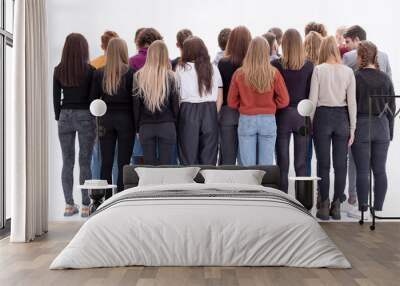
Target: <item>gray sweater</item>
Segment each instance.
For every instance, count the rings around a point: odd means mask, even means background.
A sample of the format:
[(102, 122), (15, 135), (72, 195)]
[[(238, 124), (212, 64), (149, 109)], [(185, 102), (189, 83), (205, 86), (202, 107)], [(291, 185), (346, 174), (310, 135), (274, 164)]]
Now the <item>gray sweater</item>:
[[(322, 106), (329, 107), (343, 107), (347, 106), (348, 108), (350, 123), (350, 132), (354, 135), (356, 124), (357, 116), (356, 91), (355, 78), (353, 70), (342, 64), (330, 64), (324, 63), (316, 66), (314, 69), (311, 81), (310, 95), (309, 99), (313, 102), (316, 107)], [(314, 114), (312, 114), (313, 119)]]
[[(343, 59), (342, 60), (343, 64), (347, 65), (355, 71), (358, 70), (357, 57), (357, 50), (355, 49), (353, 50), (348, 52), (343, 55)], [(392, 75), (391, 68), (387, 54), (383, 52), (379, 51), (378, 52), (378, 60), (379, 66), (381, 71), (385, 72), (391, 79)]]

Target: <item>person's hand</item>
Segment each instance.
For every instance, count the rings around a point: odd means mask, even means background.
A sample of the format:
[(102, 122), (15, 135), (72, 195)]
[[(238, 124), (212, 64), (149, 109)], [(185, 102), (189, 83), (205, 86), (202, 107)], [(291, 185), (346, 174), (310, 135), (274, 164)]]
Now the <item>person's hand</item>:
[(351, 134), (349, 139), (348, 142), (348, 146), (351, 147), (354, 142), (354, 134)]

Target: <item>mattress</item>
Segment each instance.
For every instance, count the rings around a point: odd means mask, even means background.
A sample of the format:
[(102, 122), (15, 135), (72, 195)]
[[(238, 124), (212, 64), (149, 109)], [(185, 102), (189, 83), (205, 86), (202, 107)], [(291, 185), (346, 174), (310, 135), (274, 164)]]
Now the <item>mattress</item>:
[(99, 208), (82, 226), (75, 236), (50, 265), (50, 269), (113, 267), (141, 265), (146, 266), (272, 266), (350, 268), (349, 262), (307, 210), (296, 200), (278, 190), (260, 186), (233, 184), (193, 184), (136, 187), (126, 190), (105, 201)]

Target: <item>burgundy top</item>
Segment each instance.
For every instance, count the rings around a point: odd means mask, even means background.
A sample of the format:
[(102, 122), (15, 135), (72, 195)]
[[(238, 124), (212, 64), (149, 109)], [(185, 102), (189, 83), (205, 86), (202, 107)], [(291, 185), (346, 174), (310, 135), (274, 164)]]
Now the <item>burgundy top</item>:
[(342, 56), (350, 50), (343, 44), (342, 44), (338, 46), (341, 56), (342, 57), (344, 57)]
[(129, 58), (129, 63), (130, 67), (134, 69), (136, 71), (143, 67), (145, 63), (147, 55), (147, 52), (148, 48), (140, 48), (137, 54)]

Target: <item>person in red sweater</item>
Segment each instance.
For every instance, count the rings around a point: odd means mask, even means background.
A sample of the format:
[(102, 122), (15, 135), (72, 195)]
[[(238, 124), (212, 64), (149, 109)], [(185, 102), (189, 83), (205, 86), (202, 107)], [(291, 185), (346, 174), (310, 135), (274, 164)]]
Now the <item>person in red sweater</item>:
[(289, 102), (289, 95), (283, 78), (279, 71), (270, 64), (268, 42), (262, 37), (256, 37), (251, 41), (242, 66), (234, 73), (228, 94), (228, 104), (230, 108), (238, 109), (240, 114), (238, 127), (239, 145), (239, 152), (242, 165), (246, 166), (255, 165), (272, 165), (273, 162), (277, 130), (275, 118), (275, 114), (277, 110), (288, 106)]

